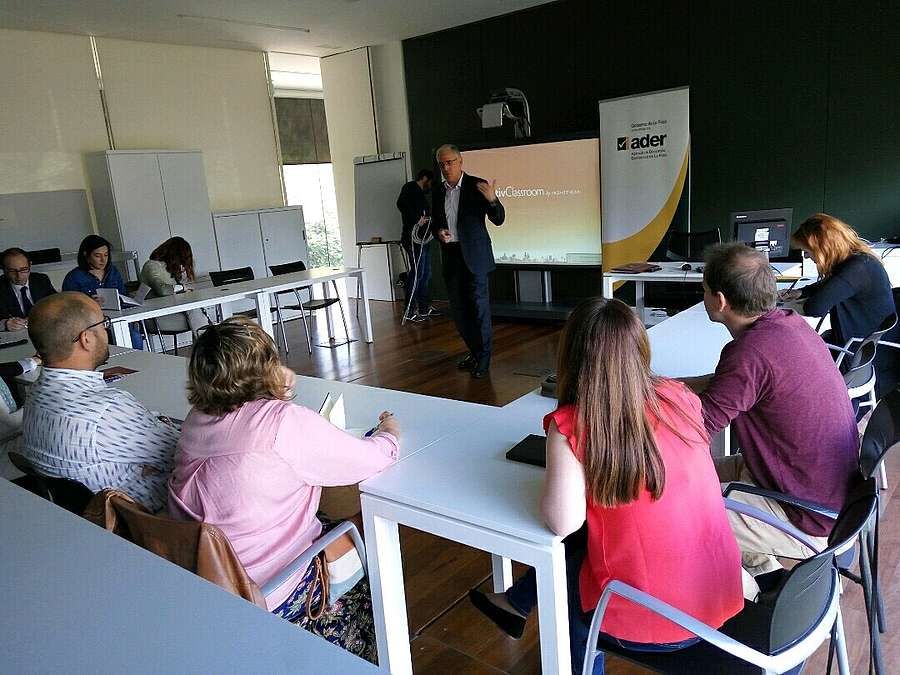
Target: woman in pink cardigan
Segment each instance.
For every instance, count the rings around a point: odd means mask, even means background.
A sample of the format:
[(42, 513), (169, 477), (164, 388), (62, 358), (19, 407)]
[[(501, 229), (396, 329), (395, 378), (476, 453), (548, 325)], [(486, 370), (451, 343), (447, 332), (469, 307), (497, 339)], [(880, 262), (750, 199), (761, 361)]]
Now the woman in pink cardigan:
[[(383, 413), (375, 434), (361, 440), (337, 428), (313, 411), (292, 403), (295, 374), (281, 365), (273, 340), (258, 326), (243, 318), (233, 318), (204, 329), (195, 341), (189, 365), (188, 397), (193, 406), (183, 425), (169, 487), (169, 509), (173, 516), (211, 523), (224, 532), (251, 578), (260, 586), (266, 583), (321, 535), (324, 526), (316, 516), (322, 487), (355, 484), (376, 474), (396, 461), (399, 449), (399, 425), (389, 413)], [(368, 587), (364, 579), (332, 605), (318, 619), (311, 619), (306, 607), (319, 607), (321, 587), (315, 583), (315, 565), (294, 575), (266, 598), (269, 610), (371, 661), (375, 659), (375, 642)]]

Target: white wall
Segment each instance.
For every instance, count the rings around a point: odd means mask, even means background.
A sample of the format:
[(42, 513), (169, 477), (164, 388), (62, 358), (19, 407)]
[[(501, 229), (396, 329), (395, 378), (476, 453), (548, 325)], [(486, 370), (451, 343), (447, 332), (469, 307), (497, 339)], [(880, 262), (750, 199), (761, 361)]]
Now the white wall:
[(405, 152), (407, 157), (407, 175), (412, 177), (417, 169), (409, 165), (410, 135), (402, 45), (400, 41), (370, 47), (372, 79), (375, 96), (375, 109), (377, 133), (380, 152)]
[(165, 148), (170, 149), (197, 149), (203, 151), (211, 208), (215, 211), (283, 205), (275, 137), (264, 58), (261, 52), (156, 44), (100, 38), (97, 45), (109, 115), (117, 149)]
[(0, 106), (0, 193), (13, 193), (87, 188), (82, 158), (83, 153), (108, 149), (107, 137), (89, 38), (81, 36), (6, 30), (0, 30), (0, 89), (3, 97)]
[(356, 240), (353, 157), (378, 153), (369, 66), (369, 48), (361, 48), (321, 59), (324, 100), (335, 185), (335, 191), (344, 257), (347, 264), (356, 264)]
[[(391, 152), (407, 152), (407, 174), (410, 173), (408, 153), (410, 144), (405, 82), (401, 42), (397, 42), (356, 50), (321, 59), (325, 105), (335, 180), (335, 189), (345, 264), (355, 265), (357, 261), (353, 156)], [(383, 249), (377, 247), (363, 250), (362, 266), (366, 268), (370, 279), (371, 297), (378, 299), (390, 299), (390, 283)], [(396, 249), (392, 248), (395, 275), (404, 268)]]
[[(166, 148), (203, 150), (212, 209), (221, 210), (283, 205), (264, 54), (260, 52), (166, 45), (98, 38), (97, 43), (113, 135), (118, 149)], [(0, 29), (0, 158), (0, 193), (89, 188), (83, 166), (83, 153), (110, 149), (89, 36)]]

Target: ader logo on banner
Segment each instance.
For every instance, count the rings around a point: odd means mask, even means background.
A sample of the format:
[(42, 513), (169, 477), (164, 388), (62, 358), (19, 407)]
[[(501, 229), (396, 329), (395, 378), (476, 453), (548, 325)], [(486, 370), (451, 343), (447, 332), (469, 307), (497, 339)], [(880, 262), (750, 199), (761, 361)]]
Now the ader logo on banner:
[(655, 134), (647, 134), (639, 137), (617, 137), (617, 151), (621, 151), (631, 149), (638, 149), (654, 147), (662, 147), (668, 134), (653, 135)]

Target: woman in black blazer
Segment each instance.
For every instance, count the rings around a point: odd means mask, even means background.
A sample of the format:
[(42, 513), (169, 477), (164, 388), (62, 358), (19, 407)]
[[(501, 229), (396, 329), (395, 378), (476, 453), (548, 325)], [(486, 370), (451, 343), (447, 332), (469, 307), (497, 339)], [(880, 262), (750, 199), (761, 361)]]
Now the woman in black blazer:
[[(816, 264), (819, 272), (819, 281), (798, 291), (783, 292), (784, 299), (804, 299), (804, 313), (811, 316), (829, 315), (831, 328), (823, 337), (830, 343), (842, 347), (851, 338), (866, 338), (896, 311), (891, 284), (887, 273), (879, 258), (848, 224), (828, 214), (818, 213), (808, 218), (792, 236), (792, 245), (805, 251)], [(896, 367), (900, 362), (900, 355), (894, 348), (879, 348), (876, 364), (878, 390), (883, 392), (897, 383)]]

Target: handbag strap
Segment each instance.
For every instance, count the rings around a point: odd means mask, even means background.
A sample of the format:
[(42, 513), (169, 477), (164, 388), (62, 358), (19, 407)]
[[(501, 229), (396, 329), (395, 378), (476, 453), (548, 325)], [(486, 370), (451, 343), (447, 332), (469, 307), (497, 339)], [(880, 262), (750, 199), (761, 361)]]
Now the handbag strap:
[[(309, 620), (314, 621), (319, 619), (323, 614), (328, 605), (329, 587), (329, 580), (326, 567), (323, 559), (324, 553), (315, 556), (313, 563), (315, 567), (315, 574), (308, 591), (306, 606), (306, 615)], [(318, 586), (321, 590), (321, 600), (318, 608), (314, 609), (312, 605), (315, 593)]]

